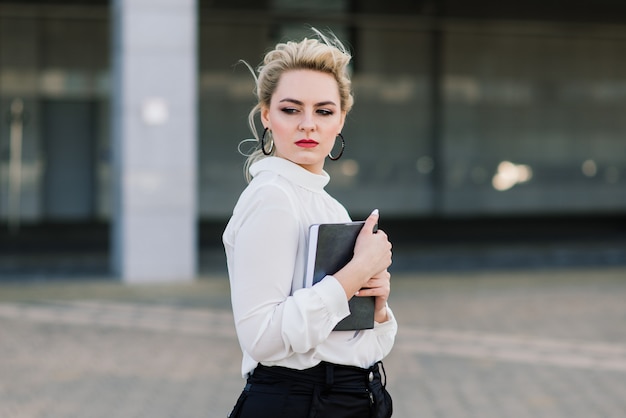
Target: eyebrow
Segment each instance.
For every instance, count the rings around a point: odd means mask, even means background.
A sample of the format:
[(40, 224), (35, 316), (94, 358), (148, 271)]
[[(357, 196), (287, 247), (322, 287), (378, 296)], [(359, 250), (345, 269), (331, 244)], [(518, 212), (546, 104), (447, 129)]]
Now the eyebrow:
[[(301, 101), (296, 99), (289, 98), (285, 98), (281, 100), (280, 99), (279, 103), (288, 102), (293, 103), (301, 106), (305, 104)], [(327, 101), (323, 101), (315, 104), (316, 107), (330, 105), (337, 106), (335, 102), (329, 100)]]

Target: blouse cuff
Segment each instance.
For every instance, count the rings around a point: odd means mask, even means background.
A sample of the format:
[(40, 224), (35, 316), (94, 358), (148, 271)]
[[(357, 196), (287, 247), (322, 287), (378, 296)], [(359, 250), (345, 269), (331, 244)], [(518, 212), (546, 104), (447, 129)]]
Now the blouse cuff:
[(348, 302), (346, 298), (344, 289), (338, 281), (334, 277), (329, 275), (324, 278), (312, 287), (320, 297), (330, 314), (335, 315), (337, 322), (346, 317), (350, 314)]
[(390, 332), (395, 332), (397, 328), (397, 323), (394, 314), (387, 304), (386, 310), (387, 308), (387, 314), (388, 318), (387, 321), (381, 323), (375, 322), (374, 325), (374, 329), (377, 334), (384, 334)]

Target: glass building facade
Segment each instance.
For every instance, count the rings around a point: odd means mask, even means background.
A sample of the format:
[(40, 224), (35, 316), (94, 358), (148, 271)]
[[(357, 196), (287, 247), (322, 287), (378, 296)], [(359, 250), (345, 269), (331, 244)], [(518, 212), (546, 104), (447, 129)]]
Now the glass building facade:
[[(252, 77), (239, 59), (257, 66), (264, 52), (278, 41), (307, 35), (309, 26), (333, 31), (352, 49), (355, 105), (344, 130), (347, 148), (342, 160), (326, 163), (332, 180), (328, 188), (356, 217), (377, 207), (388, 217), (546, 216), (626, 213), (626, 33), (626, 5), (609, 0), (592, 3), (570, 2), (566, 11), (534, 0), (515, 7), (492, 1), (318, 1), (313, 4), (286, 0), (199, 0), (198, 5), (198, 213), (201, 221), (225, 221), (245, 184), (238, 144), (250, 136), (246, 115), (254, 103)], [(108, 221), (111, 215), (110, 68), (111, 13), (109, 1), (0, 1), (0, 223), (41, 223), (63, 221)]]

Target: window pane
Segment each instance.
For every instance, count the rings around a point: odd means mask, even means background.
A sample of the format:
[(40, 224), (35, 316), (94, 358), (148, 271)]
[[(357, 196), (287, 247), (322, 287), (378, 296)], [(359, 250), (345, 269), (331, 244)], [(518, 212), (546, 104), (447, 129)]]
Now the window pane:
[(581, 30), (574, 36), (571, 32), (523, 31), (516, 33), (509, 28), (505, 31), (451, 30), (445, 35), (445, 89), (444, 128), (445, 172), (444, 209), (446, 213), (528, 213), (561, 211), (571, 213), (594, 210), (607, 210), (625, 206), (626, 146), (623, 135), (626, 130), (626, 120), (622, 116), (626, 111), (626, 40), (595, 32)]
[(432, 203), (431, 176), (433, 166), (429, 140), (430, 120), (428, 71), (429, 61), (429, 38), (427, 33), (409, 30), (362, 27), (357, 32), (355, 58), (356, 71), (353, 78), (355, 105), (345, 124), (346, 151), (341, 161), (328, 162), (326, 166), (332, 177), (329, 191), (336, 192), (353, 212), (368, 213), (375, 206), (389, 214), (417, 214), (430, 211)]

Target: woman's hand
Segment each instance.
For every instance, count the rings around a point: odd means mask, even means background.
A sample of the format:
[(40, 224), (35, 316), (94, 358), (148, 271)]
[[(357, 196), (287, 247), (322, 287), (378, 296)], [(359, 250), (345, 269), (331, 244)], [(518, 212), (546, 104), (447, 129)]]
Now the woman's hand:
[[(391, 245), (385, 232), (377, 229), (379, 213), (376, 209), (366, 220), (364, 225), (356, 241), (354, 252), (353, 261), (357, 262), (364, 268), (368, 270), (367, 279), (368, 280), (376, 276), (379, 272), (383, 272), (391, 265), (392, 259)], [(366, 286), (364, 281), (362, 287)]]
[(375, 296), (375, 321), (381, 323), (388, 320), (387, 309), (387, 301), (389, 297), (391, 289), (390, 281), (391, 275), (387, 270), (384, 270), (368, 281), (363, 289), (357, 292), (356, 297), (364, 297)]
[(390, 277), (387, 269), (391, 264), (391, 245), (386, 234), (380, 230), (374, 233), (379, 217), (378, 210), (375, 210), (367, 219), (356, 241), (353, 258), (347, 265), (334, 275), (343, 287), (348, 299), (352, 298), (357, 292), (366, 287), (374, 288), (363, 292), (375, 292), (377, 297), (377, 309), (378, 317), (386, 318), (386, 308), (384, 308), (389, 292), (389, 281)]

